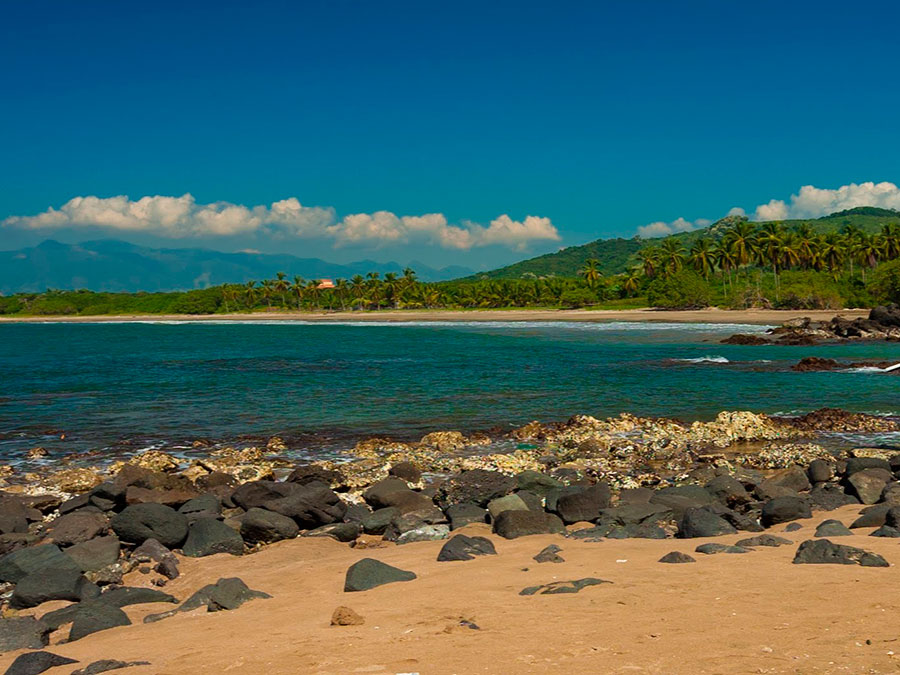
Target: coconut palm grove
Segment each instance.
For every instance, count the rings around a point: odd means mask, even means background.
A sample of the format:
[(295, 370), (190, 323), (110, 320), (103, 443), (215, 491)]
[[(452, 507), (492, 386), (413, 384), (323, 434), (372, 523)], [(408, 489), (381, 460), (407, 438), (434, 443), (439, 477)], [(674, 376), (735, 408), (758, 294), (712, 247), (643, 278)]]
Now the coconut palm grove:
[(246, 312), (348, 312), (407, 309), (593, 308), (621, 309), (646, 307), (689, 308), (716, 306), (724, 308), (833, 309), (900, 301), (900, 213), (889, 209), (859, 207), (810, 221), (751, 222), (744, 216), (729, 216), (704, 229), (673, 235), (660, 239), (600, 240), (518, 263), (495, 271), (446, 282), (423, 283), (410, 267), (400, 274), (372, 272), (347, 279), (309, 279), (274, 271), (271, 278), (181, 292), (157, 293), (103, 293), (86, 290), (48, 290), (42, 294), (20, 293), (0, 298), (0, 315), (95, 315), (143, 313), (206, 314)]

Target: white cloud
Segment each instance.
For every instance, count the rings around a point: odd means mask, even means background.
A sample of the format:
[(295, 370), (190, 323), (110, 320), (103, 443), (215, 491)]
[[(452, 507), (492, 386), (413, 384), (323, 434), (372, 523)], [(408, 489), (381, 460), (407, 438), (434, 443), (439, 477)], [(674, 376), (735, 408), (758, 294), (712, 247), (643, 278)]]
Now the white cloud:
[(694, 221), (689, 221), (682, 217), (680, 217), (671, 222), (657, 221), (644, 226), (638, 227), (638, 235), (644, 238), (653, 238), (666, 236), (680, 232), (684, 232), (707, 227), (711, 224), (710, 220), (701, 218)]
[(739, 207), (733, 207), (728, 211), (727, 216), (746, 216), (746, 212), (743, 208)]
[(250, 207), (224, 202), (198, 204), (190, 193), (179, 197), (149, 196), (133, 201), (125, 196), (102, 198), (91, 196), (74, 198), (58, 209), (51, 208), (34, 216), (12, 216), (2, 221), (2, 226), (36, 230), (81, 227), (96, 227), (123, 232), (142, 232), (172, 238), (243, 235), (260, 233), (275, 237), (302, 237), (331, 239), (336, 246), (359, 244), (384, 245), (414, 243), (427, 243), (450, 249), (465, 250), (486, 245), (501, 245), (521, 250), (534, 241), (558, 241), (561, 237), (549, 218), (529, 216), (522, 221), (515, 221), (505, 214), (492, 221), (487, 227), (472, 223), (451, 225), (443, 214), (435, 213), (418, 216), (399, 216), (387, 211), (351, 214), (338, 221), (333, 209), (303, 206), (295, 197), (270, 204)]
[(755, 210), (754, 221), (815, 218), (836, 212), (861, 206), (870, 206), (900, 210), (900, 188), (891, 182), (864, 182), (859, 184), (853, 183), (834, 189), (823, 189), (810, 185), (802, 186), (798, 193), (791, 195), (789, 202), (773, 199), (766, 204), (761, 204)]

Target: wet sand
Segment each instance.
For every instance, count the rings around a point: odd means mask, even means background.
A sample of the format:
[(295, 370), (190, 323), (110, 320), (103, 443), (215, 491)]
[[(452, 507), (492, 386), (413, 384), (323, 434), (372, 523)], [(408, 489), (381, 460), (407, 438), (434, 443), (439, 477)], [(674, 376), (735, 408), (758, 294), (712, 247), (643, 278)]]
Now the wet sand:
[(298, 321), (321, 322), (450, 322), (473, 321), (551, 322), (558, 321), (593, 322), (626, 321), (649, 322), (718, 323), (777, 325), (796, 317), (808, 317), (814, 320), (829, 320), (836, 316), (852, 319), (869, 316), (869, 309), (825, 310), (726, 310), (708, 308), (703, 310), (666, 310), (644, 309), (618, 310), (563, 310), (545, 309), (481, 310), (395, 310), (340, 312), (264, 312), (204, 315), (126, 315), (22, 317), (0, 317), (0, 323), (7, 322), (19, 323), (66, 322), (76, 323), (181, 321), (185, 322)]
[[(152, 665), (117, 671), (126, 674), (240, 673), (273, 675), (285, 673), (420, 673), (426, 675), (485, 673), (886, 673), (900, 670), (900, 640), (895, 627), (900, 601), (891, 591), (900, 581), (900, 549), (896, 539), (868, 537), (869, 528), (832, 541), (880, 553), (893, 565), (889, 568), (790, 564), (798, 543), (812, 536), (816, 523), (834, 517), (849, 525), (861, 508), (857, 505), (815, 514), (800, 531), (785, 534), (795, 545), (757, 549), (751, 553), (705, 556), (692, 551), (707, 540), (730, 544), (752, 533), (693, 540), (607, 540), (591, 544), (545, 534), (509, 541), (490, 535), (488, 526), (470, 526), (461, 532), (490, 536), (499, 554), (462, 562), (435, 562), (443, 542), (428, 542), (361, 551), (328, 539), (304, 538), (277, 543), (254, 555), (236, 558), (225, 555), (181, 562), (182, 576), (164, 588), (182, 600), (201, 586), (223, 577), (240, 576), (250, 587), (270, 593), (273, 599), (252, 601), (231, 612), (206, 613), (204, 609), (150, 624), (140, 624), (141, 617), (173, 607), (159, 604), (124, 608), (136, 625), (108, 630), (49, 650), (81, 661), (77, 668), (102, 658), (150, 661)], [(347, 566), (366, 556), (415, 572), (419, 579), (352, 594), (341, 591)], [(584, 589), (576, 595), (518, 596), (524, 586), (594, 576), (614, 582)], [(331, 612), (342, 604), (364, 616), (364, 626), (330, 627)], [(565, 564), (537, 564), (531, 557), (551, 542), (561, 546)], [(661, 564), (656, 561), (671, 550), (687, 551), (698, 560), (693, 564)], [(20, 651), (0, 656), (0, 667), (5, 669)], [(76, 665), (47, 670), (48, 675), (69, 674)], [(147, 577), (134, 572), (129, 584), (147, 583)], [(481, 630), (460, 627), (460, 620), (473, 621)], [(781, 535), (784, 525), (768, 530)]]

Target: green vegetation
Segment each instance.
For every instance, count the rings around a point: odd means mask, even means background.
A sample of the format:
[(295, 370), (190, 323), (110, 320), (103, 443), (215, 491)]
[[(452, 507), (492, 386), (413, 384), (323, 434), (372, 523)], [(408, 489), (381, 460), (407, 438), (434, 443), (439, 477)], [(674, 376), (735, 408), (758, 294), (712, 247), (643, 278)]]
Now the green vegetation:
[[(173, 293), (104, 293), (49, 290), (44, 293), (0, 297), (0, 315), (206, 314), (261, 311), (342, 311), (396, 309), (493, 309), (519, 307), (578, 308), (582, 307), (631, 308), (649, 305), (670, 308), (686, 308), (712, 305), (730, 308), (830, 309), (871, 306), (881, 302), (900, 302), (900, 227), (897, 212), (862, 207), (814, 221), (752, 223), (743, 217), (729, 217), (704, 230), (670, 236), (650, 243), (637, 240), (630, 266), (613, 275), (606, 272), (612, 258), (588, 257), (566, 277), (524, 274), (524, 278), (481, 278), (432, 283), (419, 282), (412, 268), (382, 276), (375, 272), (329, 283), (278, 274), (272, 279)], [(623, 240), (612, 240), (616, 251)], [(521, 264), (547, 259), (546, 255)]]

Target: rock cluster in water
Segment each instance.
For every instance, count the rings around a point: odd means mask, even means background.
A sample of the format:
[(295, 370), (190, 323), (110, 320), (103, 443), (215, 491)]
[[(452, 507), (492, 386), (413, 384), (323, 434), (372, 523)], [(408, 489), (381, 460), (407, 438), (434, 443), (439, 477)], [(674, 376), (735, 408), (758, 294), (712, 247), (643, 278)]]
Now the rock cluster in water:
[(769, 338), (756, 335), (736, 334), (722, 340), (722, 344), (751, 345), (778, 344), (783, 345), (813, 345), (821, 342), (855, 340), (900, 340), (900, 306), (893, 304), (873, 308), (867, 318), (848, 319), (838, 316), (828, 321), (814, 321), (808, 318), (795, 319), (769, 331)]

